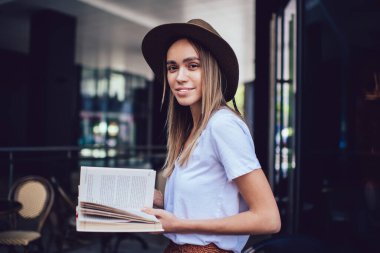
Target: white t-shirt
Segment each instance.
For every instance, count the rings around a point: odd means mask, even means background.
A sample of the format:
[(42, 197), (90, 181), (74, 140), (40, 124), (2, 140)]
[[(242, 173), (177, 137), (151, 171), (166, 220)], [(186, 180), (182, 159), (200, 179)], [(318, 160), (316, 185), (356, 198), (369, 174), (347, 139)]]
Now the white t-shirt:
[[(165, 209), (181, 219), (215, 219), (234, 215), (247, 210), (248, 208), (244, 200), (239, 193), (237, 185), (231, 180), (261, 167), (255, 153), (254, 145), (248, 127), (240, 118), (227, 108), (222, 108), (213, 114), (206, 127), (199, 138), (186, 166), (180, 166), (177, 162), (173, 172), (166, 182), (165, 195)], [(219, 248), (236, 252), (240, 252), (247, 242), (249, 235), (223, 235), (201, 234), (182, 234), (168, 233), (164, 235), (177, 244), (206, 245), (210, 243), (216, 244)]]

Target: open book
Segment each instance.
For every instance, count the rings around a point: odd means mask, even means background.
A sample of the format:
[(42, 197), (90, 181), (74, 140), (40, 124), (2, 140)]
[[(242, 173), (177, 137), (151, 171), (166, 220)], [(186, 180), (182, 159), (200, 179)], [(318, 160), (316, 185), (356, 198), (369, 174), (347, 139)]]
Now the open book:
[(81, 167), (79, 191), (77, 211), (77, 231), (98, 232), (152, 232), (163, 231), (162, 226), (156, 217), (145, 213), (140, 210), (144, 207), (153, 207), (154, 188), (156, 173), (154, 170), (121, 168), (97, 167)]

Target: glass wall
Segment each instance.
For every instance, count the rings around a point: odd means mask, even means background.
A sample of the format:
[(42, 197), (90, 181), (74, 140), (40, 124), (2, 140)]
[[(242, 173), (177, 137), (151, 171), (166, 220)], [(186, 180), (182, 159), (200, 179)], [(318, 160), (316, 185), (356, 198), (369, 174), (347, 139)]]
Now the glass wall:
[[(148, 104), (148, 82), (143, 77), (122, 72), (115, 71), (108, 69), (99, 69), (83, 68), (80, 89), (81, 100), (80, 123), (80, 135), (79, 144), (81, 148), (80, 153), (83, 163), (99, 166), (119, 166), (130, 165), (131, 161), (136, 154), (137, 137), (136, 122), (136, 118), (141, 118), (141, 114), (145, 115), (149, 113), (146, 106), (145, 111), (141, 111), (139, 104)], [(147, 122), (140, 122), (140, 129), (146, 129)], [(138, 94), (139, 99), (136, 99), (136, 94)], [(146, 94), (145, 98), (140, 94)], [(143, 136), (148, 136), (145, 132)], [(139, 111), (135, 112), (138, 107)]]
[(283, 223), (290, 226), (285, 229), (291, 232), (294, 219), (294, 186), (296, 163), (296, 150), (295, 129), (296, 106), (295, 102), (297, 86), (295, 61), (296, 57), (296, 0), (290, 0), (286, 7), (273, 16), (272, 25), (272, 40), (271, 47), (272, 57), (271, 72), (273, 76), (271, 80), (272, 97), (273, 96), (271, 108), (272, 112), (271, 126), (273, 138), (271, 138), (271, 156), (270, 161), (272, 169), (271, 176), (271, 180), (281, 211)]

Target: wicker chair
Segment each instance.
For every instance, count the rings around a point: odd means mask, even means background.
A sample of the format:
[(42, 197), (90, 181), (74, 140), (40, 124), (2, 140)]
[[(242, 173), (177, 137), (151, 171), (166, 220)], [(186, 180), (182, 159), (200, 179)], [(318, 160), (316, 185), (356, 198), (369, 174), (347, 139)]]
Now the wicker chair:
[(54, 191), (48, 180), (38, 176), (28, 176), (20, 179), (15, 182), (12, 187), (9, 194), (9, 199), (17, 201), (21, 203), (22, 207), (16, 215), (16, 220), (15, 227), (10, 230), (0, 232), (0, 245), (4, 245), (12, 248), (18, 246), (24, 247), (24, 252), (28, 252), (30, 244), (36, 242), (40, 252), (43, 251), (41, 236), (41, 232), (45, 222), (49, 214), (54, 201)]

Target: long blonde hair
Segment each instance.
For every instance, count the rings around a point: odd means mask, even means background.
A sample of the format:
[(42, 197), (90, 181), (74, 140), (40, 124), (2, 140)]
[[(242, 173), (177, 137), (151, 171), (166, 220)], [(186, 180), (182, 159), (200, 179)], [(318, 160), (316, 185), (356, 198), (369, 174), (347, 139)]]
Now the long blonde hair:
[[(167, 115), (167, 148), (168, 152), (164, 167), (163, 176), (166, 177), (170, 176), (173, 171), (177, 158), (180, 165), (183, 166), (188, 162), (190, 156), (196, 145), (196, 141), (206, 126), (213, 112), (226, 105), (226, 102), (223, 96), (222, 89), (222, 83), (224, 80), (222, 73), (215, 59), (208, 50), (206, 50), (196, 43), (188, 39), (188, 40), (198, 54), (199, 55), (202, 74), (201, 76), (202, 94), (201, 103), (202, 101), (202, 109), (200, 118), (196, 126), (193, 126), (193, 120), (189, 106), (180, 106), (171, 91), (169, 95), (169, 103)], [(166, 68), (164, 68), (164, 86), (162, 103), (164, 100), (167, 83), (167, 77)], [(187, 147), (184, 150), (184, 145), (190, 134), (193, 127), (195, 127), (195, 131), (188, 143)]]

